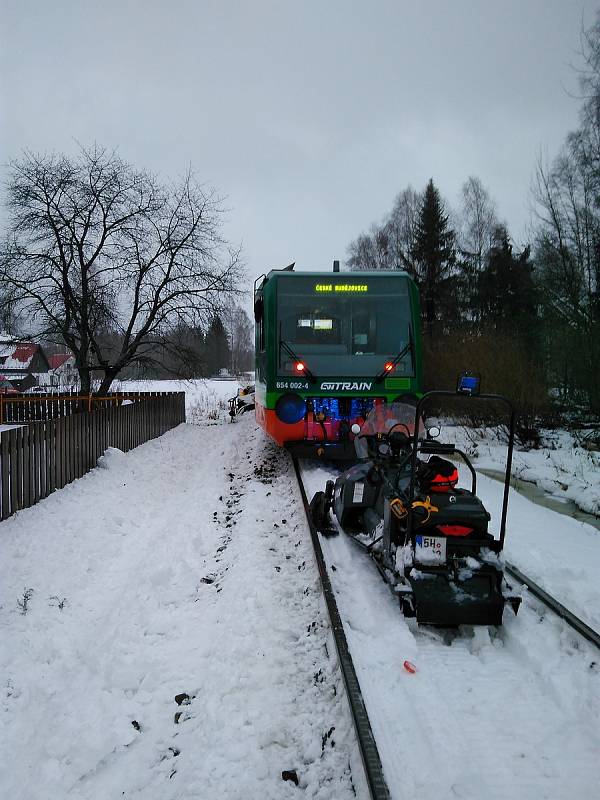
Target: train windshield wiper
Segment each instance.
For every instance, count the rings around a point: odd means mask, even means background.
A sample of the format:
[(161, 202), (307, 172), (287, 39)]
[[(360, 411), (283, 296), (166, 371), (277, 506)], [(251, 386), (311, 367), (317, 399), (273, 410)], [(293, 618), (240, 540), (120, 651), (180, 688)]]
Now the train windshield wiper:
[(280, 349), (283, 348), (289, 357), (297, 363), (303, 363), (303, 369), (302, 371), (305, 377), (311, 381), (315, 381), (316, 379), (315, 375), (309, 370), (304, 361), (304, 360), (297, 356), (296, 354), (288, 343), (280, 337)]
[[(414, 365), (414, 352), (411, 332), (409, 328), (409, 340), (405, 347), (392, 359), (391, 364), (394, 368), (402, 358), (409, 352)], [(385, 376), (387, 376), (391, 370), (387, 370), (385, 368), (375, 376), (375, 382), (381, 382)]]

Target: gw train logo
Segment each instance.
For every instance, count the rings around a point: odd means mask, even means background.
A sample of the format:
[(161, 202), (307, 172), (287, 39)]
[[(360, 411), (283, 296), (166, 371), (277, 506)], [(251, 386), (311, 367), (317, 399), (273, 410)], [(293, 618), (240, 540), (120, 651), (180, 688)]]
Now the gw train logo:
[(325, 391), (369, 391), (372, 387), (372, 382), (322, 382), (320, 386), (320, 390)]

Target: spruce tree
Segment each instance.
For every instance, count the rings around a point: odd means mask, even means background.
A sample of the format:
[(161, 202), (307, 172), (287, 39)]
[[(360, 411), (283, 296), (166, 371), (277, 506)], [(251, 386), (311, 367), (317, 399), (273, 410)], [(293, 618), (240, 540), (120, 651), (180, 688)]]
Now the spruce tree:
[(479, 287), (480, 319), (485, 321), (486, 329), (492, 327), (495, 331), (509, 334), (533, 345), (537, 330), (537, 315), (536, 292), (533, 277), (533, 266), (530, 260), (530, 250), (527, 246), (521, 253), (515, 254), (505, 227), (499, 225), (495, 232), (493, 245), (490, 251), (487, 263), (479, 278)]
[(205, 338), (206, 360), (210, 373), (215, 374), (221, 369), (230, 367), (230, 352), (227, 334), (222, 320), (216, 313), (211, 322)]
[(451, 276), (455, 262), (455, 235), (448, 225), (448, 217), (444, 212), (444, 205), (438, 191), (431, 178), (426, 187), (417, 228), (413, 257), (416, 265), (416, 276), (420, 291), (425, 332), (432, 336), (437, 328), (446, 328), (453, 324), (456, 314), (456, 294), (451, 280)]

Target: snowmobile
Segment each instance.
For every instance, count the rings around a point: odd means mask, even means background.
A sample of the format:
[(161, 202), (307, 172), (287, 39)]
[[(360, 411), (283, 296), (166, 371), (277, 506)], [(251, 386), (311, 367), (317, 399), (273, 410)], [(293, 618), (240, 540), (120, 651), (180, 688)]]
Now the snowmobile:
[[(504, 544), (515, 421), (514, 408), (502, 395), (479, 395), (479, 378), (468, 374), (459, 377), (456, 391), (431, 391), (412, 403), (400, 402), (377, 406), (370, 412), (362, 426), (353, 426), (358, 461), (313, 497), (310, 505), (313, 522), (322, 535), (335, 535), (341, 528), (374, 557), (382, 575), (398, 595), (401, 608), (406, 617), (416, 617), (417, 623), (447, 627), (462, 625), (501, 625), (504, 607), (508, 603), (516, 615), (521, 599), (506, 582), (501, 556)], [(454, 444), (438, 442), (439, 427), (424, 428), (423, 409), (430, 401), (448, 397), (498, 401), (508, 406), (510, 421), (503, 502), (499, 535), (495, 536), (487, 529), (491, 517), (476, 493), (476, 473), (467, 455)], [(456, 456), (462, 458), (470, 473), (471, 489), (459, 488)]]

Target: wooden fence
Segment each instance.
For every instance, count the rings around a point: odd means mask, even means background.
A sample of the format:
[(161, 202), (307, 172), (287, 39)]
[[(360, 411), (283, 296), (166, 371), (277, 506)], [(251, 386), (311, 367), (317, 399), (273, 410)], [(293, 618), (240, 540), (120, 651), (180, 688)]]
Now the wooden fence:
[(98, 409), (119, 406), (125, 401), (137, 402), (152, 396), (161, 396), (165, 393), (117, 392), (112, 392), (103, 397), (99, 397), (92, 395), (82, 395), (78, 393), (49, 393), (44, 395), (38, 394), (4, 394), (0, 391), (0, 424), (37, 421), (58, 418), (81, 412), (90, 412)]
[(81, 412), (81, 398), (70, 414), (28, 422), (21, 427), (0, 432), (0, 518), (3, 520), (20, 510), (31, 506), (95, 467), (100, 456), (111, 446), (126, 451), (161, 435), (170, 429), (185, 421), (185, 392), (138, 395), (133, 403), (125, 404), (116, 402)]

